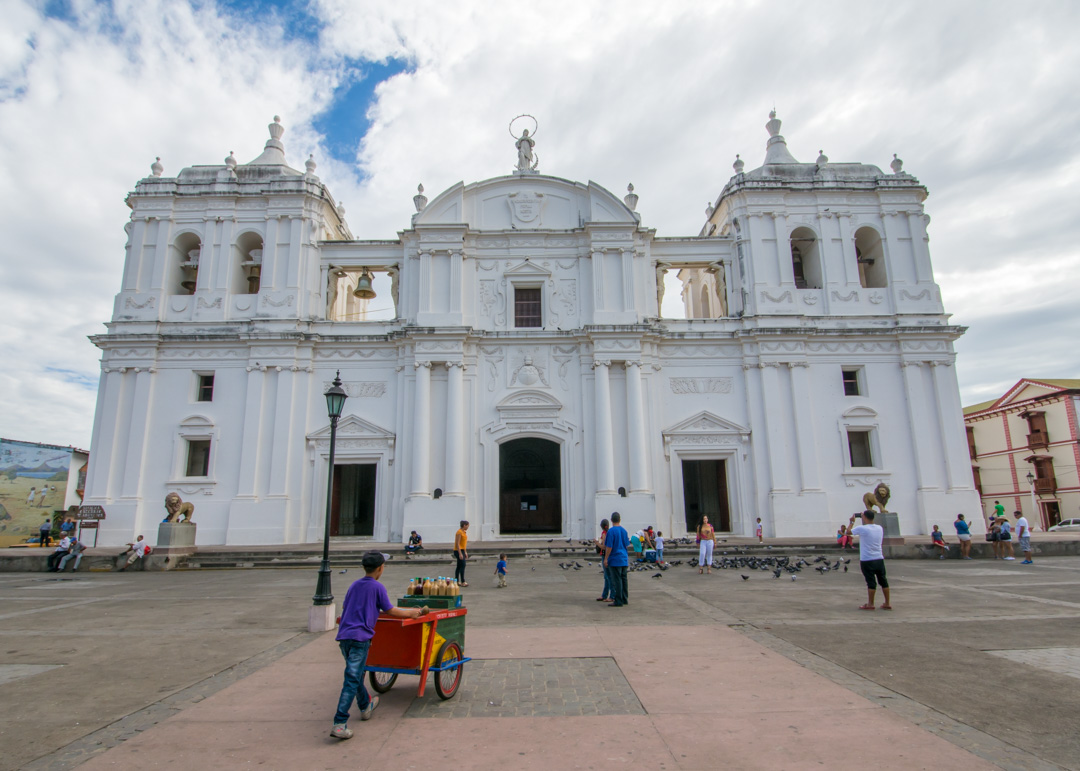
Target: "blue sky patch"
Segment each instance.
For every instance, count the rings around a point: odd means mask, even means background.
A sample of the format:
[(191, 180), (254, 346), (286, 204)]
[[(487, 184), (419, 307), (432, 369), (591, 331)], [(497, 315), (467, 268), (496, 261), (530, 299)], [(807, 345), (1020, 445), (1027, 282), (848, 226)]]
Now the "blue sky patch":
[(348, 164), (354, 164), (361, 141), (371, 126), (366, 114), (374, 100), (375, 90), (378, 84), (408, 70), (408, 62), (398, 59), (390, 59), (384, 62), (365, 62), (354, 60), (347, 62), (345, 75), (335, 92), (327, 110), (318, 116), (313, 123), (315, 129), (324, 136), (326, 149), (333, 158)]
[(73, 370), (53, 367), (46, 367), (45, 371), (59, 376), (64, 382), (71, 383), (91, 391), (96, 391), (99, 383), (99, 378), (97, 374), (89, 375), (85, 373)]
[(321, 20), (309, 11), (309, 3), (302, 0), (218, 0), (217, 5), (222, 11), (243, 21), (255, 24), (275, 22), (281, 25), (286, 40), (300, 40), (316, 42), (322, 25)]

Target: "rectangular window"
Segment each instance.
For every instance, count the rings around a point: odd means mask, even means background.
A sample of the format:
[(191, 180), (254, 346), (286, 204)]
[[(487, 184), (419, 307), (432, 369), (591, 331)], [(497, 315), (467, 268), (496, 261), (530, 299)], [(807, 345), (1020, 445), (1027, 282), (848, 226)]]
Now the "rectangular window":
[(866, 431), (849, 429), (847, 433), (849, 448), (850, 463), (853, 468), (866, 467), (873, 467), (871, 449), (870, 432)]
[(519, 287), (514, 289), (515, 321), (515, 328), (538, 328), (542, 326), (541, 288), (523, 288)]
[(198, 375), (197, 398), (196, 400), (200, 402), (209, 402), (213, 401), (214, 380), (214, 374), (202, 374)]
[(211, 440), (188, 440), (188, 449), (186, 469), (186, 477), (205, 477), (209, 475), (209, 465)]
[(860, 381), (859, 374), (859, 369), (842, 369), (842, 378), (844, 389), (845, 396), (857, 396), (861, 395)]

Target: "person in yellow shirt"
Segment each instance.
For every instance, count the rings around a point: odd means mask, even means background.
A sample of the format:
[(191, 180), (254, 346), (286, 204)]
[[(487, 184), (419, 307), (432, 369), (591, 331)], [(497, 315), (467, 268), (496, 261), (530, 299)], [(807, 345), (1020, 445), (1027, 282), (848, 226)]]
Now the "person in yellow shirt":
[(469, 522), (465, 520), (461, 520), (459, 530), (455, 533), (454, 548), (454, 554), (456, 561), (455, 577), (460, 587), (468, 587), (469, 585), (465, 580), (465, 565), (468, 558), (467, 549), (467, 531), (469, 527)]

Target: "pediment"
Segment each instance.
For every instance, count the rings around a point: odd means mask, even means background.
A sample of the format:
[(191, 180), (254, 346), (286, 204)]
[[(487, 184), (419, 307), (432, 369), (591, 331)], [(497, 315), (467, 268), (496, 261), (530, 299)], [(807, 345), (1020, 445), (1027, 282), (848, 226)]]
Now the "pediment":
[(517, 278), (530, 277), (546, 278), (552, 276), (551, 272), (527, 259), (504, 271), (504, 275)]
[(708, 411), (703, 411), (663, 431), (663, 435), (710, 434), (735, 434), (746, 435), (750, 433), (750, 429), (720, 417)]
[(212, 420), (205, 416), (200, 414), (195, 414), (184, 418), (180, 422), (180, 426), (187, 429), (202, 428), (210, 428), (214, 425)]
[[(379, 426), (354, 415), (348, 415), (339, 420), (337, 431), (338, 438), (356, 438), (393, 439), (395, 434)], [(329, 423), (327, 425), (307, 435), (307, 439), (311, 441), (329, 439), (331, 431)]]
[(874, 409), (864, 406), (858, 406), (849, 409), (842, 414), (842, 418), (875, 418), (879, 415)]
[(495, 408), (501, 412), (541, 411), (560, 410), (563, 406), (559, 400), (550, 394), (539, 390), (529, 389), (514, 392), (501, 401)]
[(1014, 386), (994, 404), (994, 407), (1002, 407), (1009, 404), (1019, 403), (1056, 393), (1065, 389), (1036, 381), (1023, 379)]

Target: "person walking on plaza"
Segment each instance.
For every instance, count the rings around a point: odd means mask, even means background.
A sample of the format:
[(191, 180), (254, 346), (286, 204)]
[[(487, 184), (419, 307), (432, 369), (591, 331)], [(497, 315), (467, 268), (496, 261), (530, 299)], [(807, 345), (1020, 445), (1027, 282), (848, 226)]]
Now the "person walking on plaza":
[(931, 535), (933, 546), (940, 549), (941, 551), (939, 559), (945, 559), (948, 551), (950, 547), (944, 540), (943, 534), (940, 530), (938, 525), (934, 525)]
[(995, 560), (1001, 559), (1002, 553), (1002, 548), (1000, 540), (1000, 522), (996, 517), (991, 519), (988, 533), (988, 537), (992, 545), (992, 550)]
[(715, 530), (709, 522), (708, 516), (703, 516), (697, 528), (697, 540), (699, 547), (699, 575), (705, 570), (711, 575), (711, 564), (713, 560), (713, 554), (715, 543)]
[(461, 520), (459, 530), (455, 533), (454, 548), (454, 555), (456, 560), (455, 577), (460, 587), (468, 587), (469, 585), (465, 580), (465, 568), (468, 557), (467, 548), (467, 531), (469, 527), (469, 522), (465, 520)]
[(345, 596), (336, 640), (345, 660), (344, 678), (330, 736), (343, 740), (353, 737), (353, 732), (347, 725), (350, 709), (354, 700), (359, 708), (361, 721), (369, 720), (379, 703), (379, 697), (369, 695), (364, 685), (364, 668), (380, 611), (396, 618), (417, 618), (427, 614), (428, 608), (408, 608), (396, 607), (391, 603), (386, 589), (379, 581), (384, 569), (384, 556), (378, 552), (368, 552), (361, 558), (365, 576), (352, 583)]
[[(606, 566), (605, 556), (608, 551), (605, 544), (609, 528), (609, 521), (605, 518), (600, 522), (601, 533), (598, 539), (596, 539), (596, 544), (602, 565)], [(605, 568), (603, 569), (604, 583), (603, 590), (601, 596), (596, 600), (603, 602), (612, 602), (614, 599), (614, 593), (609, 578), (609, 571)]]
[(956, 519), (954, 525), (960, 545), (961, 553), (961, 558), (965, 560), (971, 560), (970, 552), (971, 550), (971, 542), (970, 527), (969, 523), (965, 520), (965, 516), (961, 512)]
[(507, 567), (506, 554), (499, 554), (499, 560), (496, 565), (495, 573), (498, 577), (498, 581), (497, 588), (504, 588), (507, 586), (506, 579)]
[(861, 525), (853, 526), (857, 515), (852, 515), (848, 529), (851, 534), (859, 537), (860, 566), (867, 585), (867, 603), (859, 607), (863, 610), (875, 610), (875, 600), (877, 585), (880, 583), (885, 602), (880, 608), (887, 610), (892, 610), (888, 580), (886, 573), (882, 548), (883, 528), (874, 523), (875, 514), (871, 509), (863, 512)]
[(656, 557), (657, 563), (662, 565), (664, 562), (663, 554), (664, 548), (664, 540), (662, 531), (657, 531), (655, 542)]
[(40, 546), (43, 548), (49, 545), (51, 538), (52, 523), (51, 519), (46, 518), (39, 528)]
[(629, 563), (628, 549), (630, 544), (630, 540), (626, 530), (621, 526), (621, 514), (615, 511), (611, 516), (611, 526), (608, 530), (605, 540), (604, 568), (608, 575), (608, 580), (611, 588), (613, 601), (609, 607), (621, 607), (628, 604), (628, 593), (627, 570)]
[(1005, 511), (1004, 506), (997, 500), (995, 500), (995, 504), (993, 508), (993, 514), (991, 518), (992, 520), (996, 520), (1004, 517)]
[(757, 518), (756, 523), (756, 529), (755, 533), (759, 543), (763, 543), (763, 528), (761, 518)]
[(1021, 511), (1015, 511), (1013, 515), (1017, 518), (1016, 527), (1017, 535), (1019, 546), (1025, 559), (1020, 564), (1033, 564), (1032, 556), (1033, 552), (1030, 541), (1030, 529), (1028, 521), (1023, 515)]

